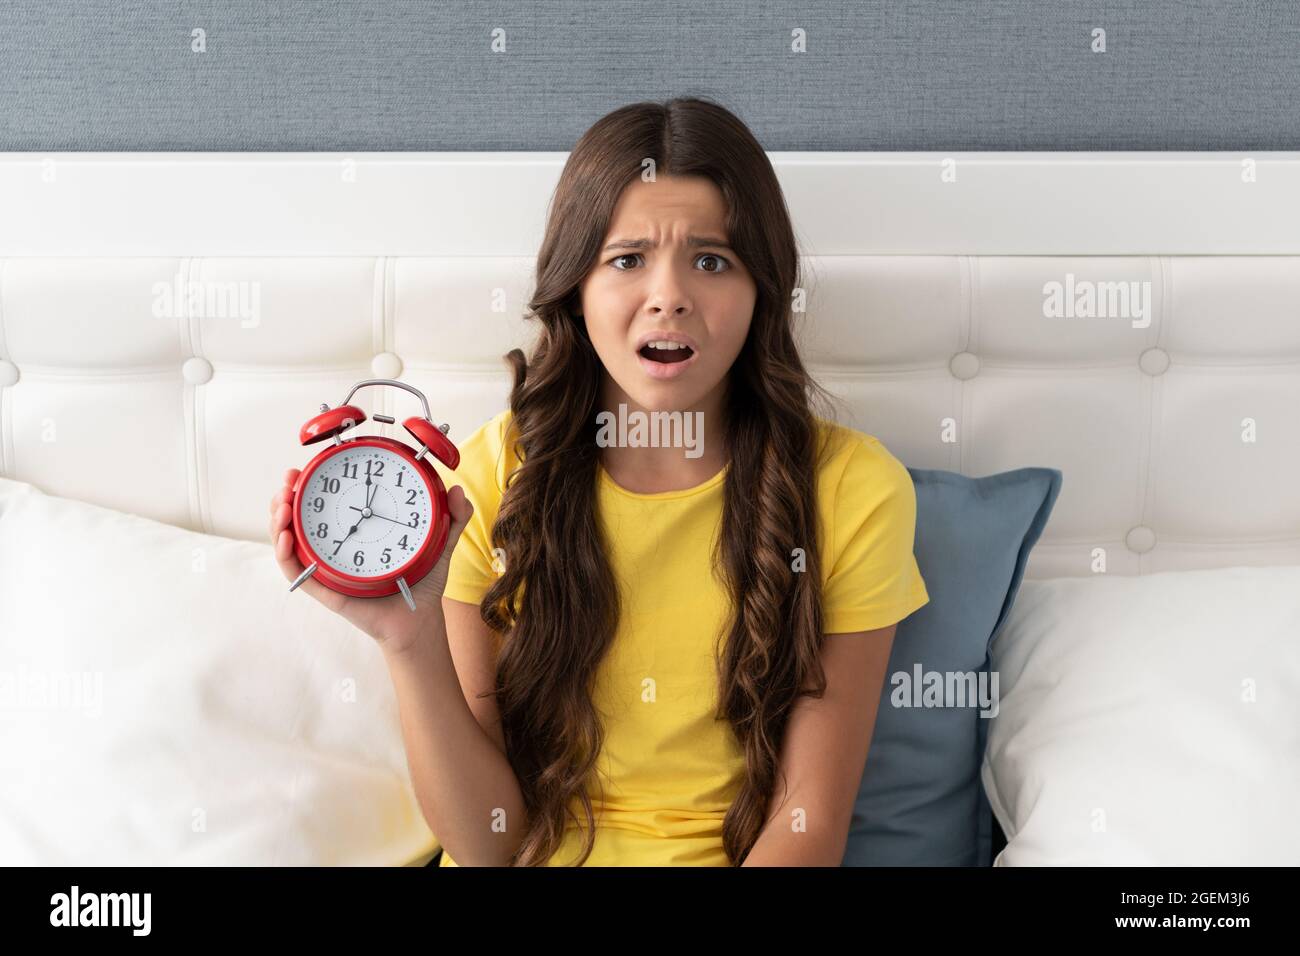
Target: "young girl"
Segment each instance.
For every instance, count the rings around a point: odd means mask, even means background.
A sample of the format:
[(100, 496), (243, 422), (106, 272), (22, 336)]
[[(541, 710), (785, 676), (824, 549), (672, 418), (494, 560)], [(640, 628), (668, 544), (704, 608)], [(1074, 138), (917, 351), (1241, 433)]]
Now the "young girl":
[[(302, 587), (378, 640), (396, 688), (412, 780), (425, 818), (444, 849), (441, 865), (840, 865), (864, 768), (896, 623), (930, 600), (913, 555), (916, 497), (907, 469), (877, 440), (812, 412), (811, 402), (827, 398), (802, 364), (791, 327), (800, 258), (775, 172), (758, 142), (738, 118), (708, 100), (687, 98), (624, 106), (599, 120), (572, 149), (553, 199), (528, 312), (542, 327), (529, 357), (513, 349), (511, 405), (460, 443), (462, 460), (449, 499), (454, 524), (443, 557), (416, 589), (417, 615), (399, 597), (348, 599), (309, 579)], [(286, 579), (300, 575), (288, 525), (293, 469), (272, 502), (271, 537)], [(653, 445), (617, 425), (655, 412), (681, 426)]]

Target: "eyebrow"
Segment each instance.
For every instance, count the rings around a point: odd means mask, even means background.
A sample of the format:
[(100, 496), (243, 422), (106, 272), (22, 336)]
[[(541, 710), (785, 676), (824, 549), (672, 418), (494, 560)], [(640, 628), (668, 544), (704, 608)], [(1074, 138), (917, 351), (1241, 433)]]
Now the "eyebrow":
[[(602, 251), (609, 251), (617, 249), (648, 249), (657, 247), (658, 243), (645, 238), (633, 239), (618, 240), (605, 246)], [(726, 241), (713, 237), (704, 237), (689, 235), (687, 239), (687, 245), (691, 247), (715, 247), (733, 251)]]

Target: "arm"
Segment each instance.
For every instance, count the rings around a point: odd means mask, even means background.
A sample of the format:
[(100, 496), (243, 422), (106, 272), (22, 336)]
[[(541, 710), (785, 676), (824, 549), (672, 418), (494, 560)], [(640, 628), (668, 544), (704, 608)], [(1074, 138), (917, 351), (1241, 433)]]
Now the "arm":
[(443, 615), (432, 615), (433, 627), (407, 639), (385, 642), (382, 646), (399, 702), (402, 731), (413, 785), (425, 820), (448, 854), (461, 866), (506, 866), (524, 836), (525, 809), (519, 783), (508, 760), (495, 699), (476, 695), (494, 689), (495, 635), (480, 619), (477, 606), (442, 598)]
[(781, 749), (778, 783), (770, 804), (775, 808), (742, 866), (841, 866), (855, 803), (862, 779), (897, 624), (877, 630), (825, 635), (821, 660), (826, 677), (826, 691), (821, 699), (801, 697), (791, 714)]
[[(301, 585), (306, 593), (374, 638), (383, 652), (396, 691), (409, 771), (423, 816), (437, 838), (458, 865), (506, 865), (525, 833), (522, 794), (508, 759), (495, 700), (476, 696), (494, 687), (497, 637), (481, 620), (477, 606), (444, 598), (452, 554), (474, 511), (461, 486), (454, 486), (447, 495), (453, 521), (443, 553), (434, 568), (412, 587), (420, 613), (413, 615), (399, 595), (368, 599), (341, 595), (309, 577)], [(288, 581), (295, 581), (304, 570), (296, 556), (290, 524), (294, 484), (301, 471), (291, 468), (271, 502), (270, 537), (280, 569)]]

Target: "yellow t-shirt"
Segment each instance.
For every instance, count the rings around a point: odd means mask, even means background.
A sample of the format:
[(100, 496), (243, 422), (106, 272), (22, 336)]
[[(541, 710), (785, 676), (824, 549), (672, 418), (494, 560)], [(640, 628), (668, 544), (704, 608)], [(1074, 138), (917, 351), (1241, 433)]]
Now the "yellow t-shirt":
[[(619, 584), (622, 612), (616, 637), (597, 672), (593, 700), (602, 717), (605, 739), (598, 767), (603, 777), (605, 802), (600, 800), (600, 780), (590, 785), (598, 833), (586, 865), (729, 865), (722, 844), (722, 821), (744, 778), (744, 757), (727, 722), (714, 720), (717, 693), (714, 646), (729, 619), (729, 595), (712, 570), (712, 547), (721, 523), (726, 468), (692, 489), (637, 494), (620, 487), (601, 466), (598, 470), (598, 507), (612, 553), (608, 556)], [(908, 470), (876, 438), (819, 418), (817, 427), (834, 429), (835, 446), (817, 475), (823, 576), (823, 613), (826, 633), (866, 631), (891, 625), (928, 603), (929, 597), (913, 553), (916, 507), (915, 491)], [(451, 599), (478, 605), (496, 576), (490, 537), (507, 475), (519, 464), (504, 436), (512, 414), (508, 408), (460, 443), (461, 463), (451, 480), (462, 486), (476, 509), (453, 553), (445, 595)], [(564, 842), (547, 866), (571, 865), (580, 854), (582, 831), (570, 820)], [(457, 865), (445, 851), (439, 865)], [(575, 813), (586, 822), (575, 800)]]

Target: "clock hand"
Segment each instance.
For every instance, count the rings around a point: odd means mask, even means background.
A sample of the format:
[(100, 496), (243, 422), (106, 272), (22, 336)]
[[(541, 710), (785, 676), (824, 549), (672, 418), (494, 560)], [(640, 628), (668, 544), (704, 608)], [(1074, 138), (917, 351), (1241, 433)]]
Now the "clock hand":
[[(409, 523), (398, 521), (397, 519), (393, 519), (386, 516), (382, 516), (372, 512), (371, 517), (375, 517), (379, 518), (403, 525), (405, 527), (410, 527)], [(353, 510), (363, 510), (354, 506), (348, 506)]]
[(332, 555), (337, 556), (339, 550), (349, 537), (358, 530), (360, 521), (358, 524), (351, 527), (345, 538), (339, 541)]
[[(359, 526), (365, 519), (364, 512), (362, 517), (358, 519), (357, 523), (350, 528), (348, 533), (337, 545), (333, 555), (336, 556), (344, 543), (358, 530)], [(369, 476), (367, 478), (367, 485), (371, 484)], [(361, 510), (354, 507), (354, 506), (349, 506), (356, 510)]]
[[(353, 510), (357, 510), (362, 513), (362, 517), (358, 521), (358, 526), (366, 517), (375, 516), (370, 510), (370, 505), (374, 494), (377, 490), (377, 485), (367, 493), (366, 498), (365, 508), (358, 508), (355, 506), (348, 506)], [(368, 475), (366, 482), (367, 487), (371, 486), (372, 482)]]

